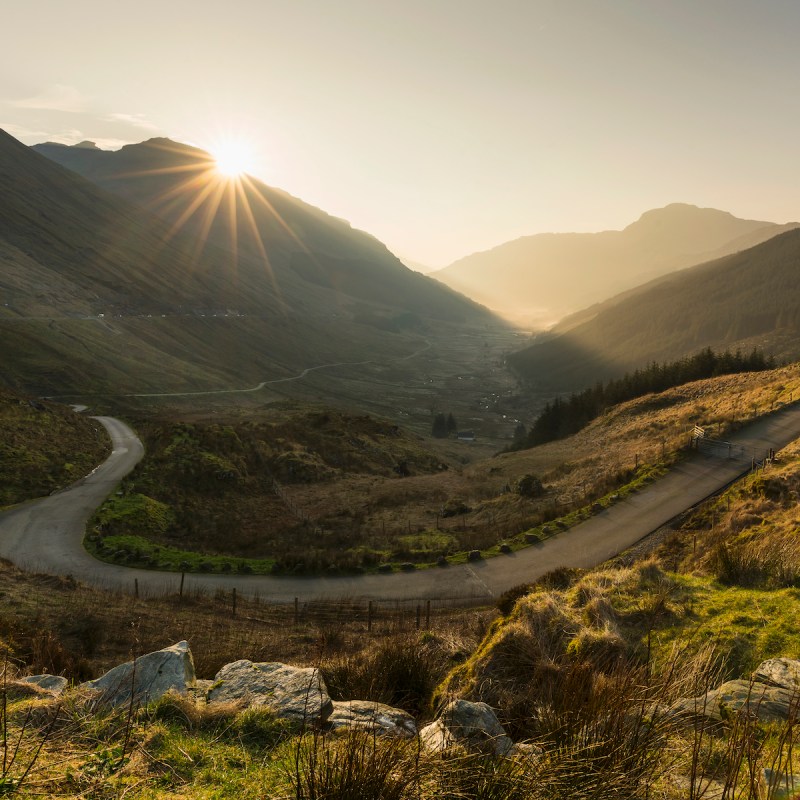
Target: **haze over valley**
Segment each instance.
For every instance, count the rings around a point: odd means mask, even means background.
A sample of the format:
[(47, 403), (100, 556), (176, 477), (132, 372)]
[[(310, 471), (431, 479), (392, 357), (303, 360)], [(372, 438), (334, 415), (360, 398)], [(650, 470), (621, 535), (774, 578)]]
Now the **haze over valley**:
[(727, 212), (675, 203), (662, 208), (650, 210), (622, 230), (573, 234), (544, 233), (519, 239), (460, 259), (444, 269), (432, 273), (433, 277), (510, 318), (521, 326), (540, 329), (549, 327), (568, 315), (673, 271), (746, 249), (799, 225), (793, 222), (782, 225), (760, 221), (738, 219)]

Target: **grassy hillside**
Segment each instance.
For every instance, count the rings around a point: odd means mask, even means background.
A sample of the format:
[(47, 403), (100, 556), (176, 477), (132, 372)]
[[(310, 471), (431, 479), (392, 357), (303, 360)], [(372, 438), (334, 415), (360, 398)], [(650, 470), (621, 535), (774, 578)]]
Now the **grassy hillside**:
[[(121, 493), (110, 498), (96, 514), (91, 526), (99, 535), (90, 537), (90, 547), (102, 558), (148, 564), (155, 562), (172, 569), (200, 562), (200, 569), (226, 570), (237, 569), (305, 572), (371, 566), (392, 558), (391, 550), (374, 535), (360, 535), (353, 522), (358, 509), (342, 514), (336, 524), (321, 530), (318, 523), (290, 499), (291, 486), (310, 485), (323, 492), (335, 492), (338, 481), (353, 476), (399, 482), (409, 477), (448, 469), (438, 456), (427, 450), (422, 442), (387, 421), (328, 410), (271, 414), (272, 421), (164, 423), (142, 421), (136, 426), (146, 445), (147, 456), (123, 484)], [(242, 557), (257, 561), (243, 564)]]
[(540, 387), (544, 385), (566, 389), (583, 388), (599, 379), (608, 379), (647, 365), (651, 361), (676, 360), (709, 346), (717, 350), (742, 348), (746, 352), (757, 346), (765, 353), (788, 358), (797, 358), (800, 324), (797, 310), (800, 297), (795, 268), (800, 251), (800, 231), (790, 231), (746, 251), (686, 270), (630, 292), (623, 298), (601, 307), (591, 319), (510, 356), (509, 364), (528, 381)]
[(62, 405), (16, 394), (0, 388), (0, 507), (47, 495), (74, 482), (87, 474), (110, 454), (110, 442), (104, 429), (96, 422)]

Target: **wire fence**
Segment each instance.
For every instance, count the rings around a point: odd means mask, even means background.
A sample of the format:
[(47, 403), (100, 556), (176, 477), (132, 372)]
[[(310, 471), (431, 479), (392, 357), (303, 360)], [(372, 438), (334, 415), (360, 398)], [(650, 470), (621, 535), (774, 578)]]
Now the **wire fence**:
[[(253, 622), (283, 626), (302, 626), (311, 623), (318, 625), (361, 624), (370, 632), (374, 626), (389, 626), (398, 629), (431, 629), (440, 620), (459, 610), (491, 605), (491, 599), (486, 596), (468, 595), (438, 598), (380, 599), (354, 598), (304, 599), (296, 596), (292, 603), (279, 603), (259, 596), (221, 588), (211, 591), (196, 586), (183, 588), (182, 583), (177, 592), (147, 593), (147, 599), (205, 606), (210, 610)], [(133, 580), (133, 595), (139, 597), (138, 579)]]

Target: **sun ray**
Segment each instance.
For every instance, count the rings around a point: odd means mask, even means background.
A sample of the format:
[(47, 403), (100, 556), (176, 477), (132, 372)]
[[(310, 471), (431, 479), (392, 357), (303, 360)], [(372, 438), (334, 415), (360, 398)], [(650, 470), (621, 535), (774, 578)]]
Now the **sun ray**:
[(156, 195), (150, 205), (153, 208), (157, 208), (162, 205), (175, 198), (179, 199), (186, 196), (190, 192), (197, 190), (201, 190), (210, 184), (214, 182), (214, 176), (212, 171), (206, 169), (191, 177)]
[(281, 291), (276, 279), (273, 269), (259, 230), (242, 181), (236, 183), (236, 190), (241, 199), (241, 206), (246, 220), (249, 226), (257, 248), (262, 259), (263, 259), (266, 270), (282, 309), (286, 311), (286, 304), (283, 299)]
[(277, 211), (269, 200), (255, 187), (247, 175), (242, 176), (242, 182), (246, 184), (259, 202), (265, 207), (268, 212), (279, 224), (283, 229), (301, 249), (307, 254), (313, 257), (313, 255), (306, 244), (299, 238), (295, 232), (285, 221)]
[(186, 172), (214, 171), (214, 162), (206, 159), (205, 159), (193, 164), (188, 164), (168, 167), (139, 170), (123, 171), (112, 175), (113, 178), (147, 177), (163, 175), (171, 175)]
[[(318, 263), (309, 248), (276, 209), (260, 184), (243, 171), (249, 167), (243, 156), (253, 161), (250, 152), (244, 147), (237, 166), (234, 158), (227, 162), (222, 152), (214, 147), (213, 156), (198, 150), (189, 150), (184, 146), (172, 146), (153, 143), (153, 147), (164, 150), (180, 162), (172, 166), (156, 166), (146, 169), (121, 171), (115, 178), (172, 179), (160, 181), (148, 204), (149, 209), (168, 221), (167, 234), (164, 238), (164, 248), (191, 222), (191, 240), (189, 250), (193, 263), (197, 264), (209, 240), (221, 235), (227, 238), (227, 248), (230, 254), (231, 281), (235, 279), (233, 272), (238, 272), (241, 258), (263, 266), (264, 275), (271, 285), (279, 313), (286, 313), (288, 307), (282, 293), (268, 250), (269, 242), (259, 221), (272, 220), (291, 240), (297, 248)], [(224, 237), (219, 243), (225, 248), (226, 242)]]
[(174, 237), (195, 213), (199, 207), (203, 204), (208, 196), (214, 190), (214, 184), (209, 182), (190, 203), (177, 220), (170, 226), (169, 235), (170, 238)]
[(225, 184), (221, 181), (216, 181), (214, 187), (214, 194), (206, 203), (202, 221), (196, 239), (197, 242), (194, 255), (195, 259), (199, 257), (205, 247), (211, 227), (217, 215), (223, 196), (225, 189)]
[(226, 187), (227, 209), (229, 230), (229, 234), (231, 242), (231, 247), (233, 254), (233, 263), (238, 266), (238, 228), (235, 186), (235, 181), (229, 181)]

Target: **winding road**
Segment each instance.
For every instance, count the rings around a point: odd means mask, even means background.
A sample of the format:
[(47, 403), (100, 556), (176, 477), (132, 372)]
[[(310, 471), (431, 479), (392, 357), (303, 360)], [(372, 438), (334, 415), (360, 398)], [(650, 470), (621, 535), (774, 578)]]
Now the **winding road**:
[[(260, 597), (264, 602), (292, 603), (296, 597), (304, 601), (349, 597), (382, 600), (464, 599), (486, 600), (513, 586), (529, 582), (557, 567), (592, 567), (616, 555), (748, 471), (751, 463), (695, 454), (646, 489), (631, 496), (586, 521), (542, 543), (508, 555), (462, 565), (404, 573), (332, 577), (296, 577), (187, 574), (186, 590), (197, 589), (211, 593), (220, 588)], [(108, 459), (76, 484), (49, 497), (23, 504), (0, 514), (0, 555), (26, 570), (56, 575), (70, 575), (83, 583), (132, 592), (136, 579), (141, 595), (161, 595), (178, 590), (180, 575), (114, 565), (97, 561), (83, 549), (82, 540), (88, 517), (143, 456), (143, 446), (130, 427), (112, 417), (95, 417), (109, 431), (114, 447)], [(743, 446), (756, 458), (762, 458), (770, 448), (778, 450), (800, 436), (800, 404), (791, 405), (764, 417), (738, 432), (730, 441)]]
[[(127, 397), (143, 398), (152, 397), (174, 397), (250, 393), (259, 391), (266, 386), (302, 380), (309, 374), (316, 371), (346, 366), (358, 366), (381, 363), (370, 359), (357, 362), (337, 362), (318, 365), (304, 369), (299, 373), (295, 375), (277, 379), (265, 380), (253, 387), (234, 389), (225, 389), (161, 393), (139, 393), (123, 395)], [(389, 363), (405, 361), (409, 360), (432, 348), (430, 341), (425, 339), (426, 344), (421, 348), (407, 355), (391, 359)]]

